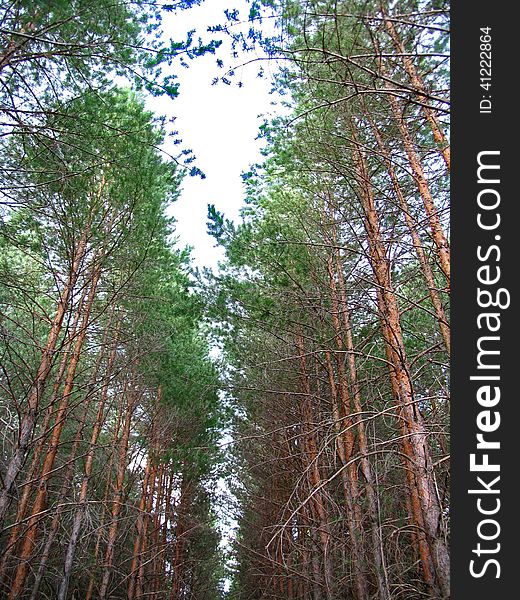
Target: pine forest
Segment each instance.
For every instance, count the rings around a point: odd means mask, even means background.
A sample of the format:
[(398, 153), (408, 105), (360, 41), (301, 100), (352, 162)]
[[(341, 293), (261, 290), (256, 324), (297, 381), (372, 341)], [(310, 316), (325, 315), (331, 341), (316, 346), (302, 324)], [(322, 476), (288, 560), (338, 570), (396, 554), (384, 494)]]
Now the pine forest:
[[(203, 35), (168, 30), (176, 19), (215, 0), (0, 0), (0, 597), (9, 600), (405, 600), (450, 598), (449, 518), (450, 514), (449, 363), (450, 358), (449, 133), (449, 4), (442, 0), (236, 0)], [(241, 219), (231, 219), (223, 205), (201, 196), (208, 217), (202, 225), (222, 258), (217, 269), (194, 264), (192, 249), (179, 241), (172, 210), (189, 178), (205, 177), (186, 136), (176, 141), (171, 120), (150, 108), (151, 100), (160, 100), (172, 116), (183, 89), (175, 74), (208, 57), (217, 69), (213, 83), (229, 92), (268, 72), (279, 112), (264, 118), (257, 132), (263, 158), (242, 171)], [(242, 81), (235, 66), (249, 62)]]

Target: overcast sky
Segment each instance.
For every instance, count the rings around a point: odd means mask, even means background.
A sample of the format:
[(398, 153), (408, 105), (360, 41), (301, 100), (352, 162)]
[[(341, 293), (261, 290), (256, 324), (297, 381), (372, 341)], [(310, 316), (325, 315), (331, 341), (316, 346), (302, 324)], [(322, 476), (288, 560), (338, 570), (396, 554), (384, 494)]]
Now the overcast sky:
[[(175, 124), (185, 147), (192, 149), (197, 158), (196, 164), (205, 174), (207, 178), (185, 177), (182, 194), (172, 210), (177, 220), (177, 232), (181, 244), (194, 246), (193, 254), (196, 266), (215, 267), (222, 254), (214, 246), (214, 240), (206, 234), (207, 204), (212, 203), (229, 218), (237, 219), (243, 196), (241, 173), (248, 170), (250, 165), (260, 160), (261, 140), (255, 140), (261, 120), (258, 116), (278, 110), (271, 105), (275, 98), (269, 94), (271, 86), (268, 67), (266, 78), (257, 78), (258, 64), (237, 69), (233, 84), (229, 86), (222, 84), (212, 85), (213, 77), (223, 74), (216, 64), (216, 56), (210, 55), (191, 60), (189, 69), (176, 65), (174, 71), (180, 84), (180, 93), (176, 100), (152, 99), (148, 104), (156, 113), (178, 117)], [(206, 32), (208, 25), (225, 22), (224, 9), (233, 4), (246, 17), (249, 9), (244, 0), (206, 0), (202, 5), (179, 13), (164, 21), (165, 34), (177, 40), (182, 39), (188, 30), (195, 29), (196, 35), (206, 40), (211, 36)], [(229, 41), (224, 39), (223, 46), (217, 51), (227, 65), (231, 63)], [(251, 60), (255, 55), (247, 53), (234, 60), (235, 64)], [(235, 82), (241, 80), (244, 85), (240, 89)]]

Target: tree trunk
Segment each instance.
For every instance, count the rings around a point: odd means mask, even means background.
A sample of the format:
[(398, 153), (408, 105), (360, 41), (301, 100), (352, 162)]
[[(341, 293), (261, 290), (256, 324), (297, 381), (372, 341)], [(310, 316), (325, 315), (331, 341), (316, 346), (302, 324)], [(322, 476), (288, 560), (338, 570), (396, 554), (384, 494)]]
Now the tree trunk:
[(76, 454), (80, 443), (88, 414), (89, 405), (86, 403), (69, 456), (67, 469), (64, 478), (58, 497), (55, 511), (40, 558), (39, 564), (31, 592), (30, 600), (38, 600), (40, 587), (44, 577), (48, 560), (58, 531), (62, 510), (61, 504), (65, 501), (67, 492), (70, 487), (74, 472)]
[(390, 275), (390, 267), (379, 227), (379, 219), (375, 206), (367, 168), (361, 147), (358, 143), (354, 124), (352, 124), (352, 135), (356, 145), (356, 175), (365, 217), (365, 225), (370, 249), (371, 263), (376, 282), (381, 321), (394, 398), (399, 409), (398, 418), (403, 434), (403, 454), (407, 457), (406, 472), (414, 475), (410, 480), (412, 505), (419, 503), (415, 508), (418, 530), (423, 523), (426, 535), (428, 556), (423, 556), (423, 568), (426, 575), (431, 560), (435, 570), (436, 580), (441, 596), (446, 599), (449, 595), (449, 554), (442, 535), (442, 514), (435, 488), (433, 468), (428, 445), (428, 434), (414, 398), (401, 328), (399, 310)]
[(367, 504), (371, 530), (372, 554), (379, 598), (381, 600), (389, 600), (390, 594), (384, 563), (384, 553), (382, 547), (382, 534), (379, 519), (374, 481), (367, 440), (359, 385), (357, 375), (357, 371), (352, 329), (347, 298), (346, 288), (339, 256), (336, 253), (336, 269), (338, 276), (338, 284), (342, 306), (342, 319), (344, 324), (348, 366), (355, 415), (354, 420), (357, 429), (361, 470), (365, 480), (365, 489), (367, 496)]
[[(65, 556), (63, 577), (60, 584), (58, 595), (58, 600), (66, 600), (69, 583), (72, 570), (73, 562), (81, 527), (86, 510), (88, 487), (92, 474), (95, 452), (98, 438), (105, 419), (105, 408), (112, 369), (116, 357), (119, 332), (119, 323), (115, 335), (111, 352), (108, 361), (96, 417), (92, 431), (84, 467), (84, 472), (78, 502), (78, 507), (75, 513), (68, 547)], [(111, 324), (111, 317), (106, 325), (100, 356), (100, 360), (103, 355), (103, 349), (107, 341), (108, 334)], [(95, 377), (100, 366), (101, 359), (95, 367)]]
[(27, 532), (23, 542), (19, 565), (17, 569), (8, 600), (13, 600), (19, 597), (23, 589), (28, 569), (28, 563), (37, 539), (39, 515), (43, 511), (47, 494), (47, 485), (52, 473), (62, 430), (64, 425), (69, 401), (74, 385), (75, 375), (83, 344), (89, 324), (90, 314), (94, 300), (100, 273), (100, 268), (95, 266), (88, 298), (86, 302), (85, 312), (74, 347), (68, 369), (63, 393), (57, 413), (55, 423), (41, 472), (39, 486), (33, 506)]
[[(99, 600), (106, 600), (108, 588), (114, 556), (114, 551), (119, 522), (118, 518), (120, 512), (124, 481), (127, 466), (128, 456), (127, 458), (130, 430), (132, 418), (137, 402), (133, 390), (131, 390), (127, 402), (119, 449), (119, 455), (116, 482), (112, 504), (111, 519), (108, 535), (108, 539), (104, 559), (104, 569), (99, 594)], [(121, 396), (123, 402), (125, 395), (125, 389)]]
[(366, 570), (363, 558), (363, 552), (361, 536), (362, 531), (358, 500), (359, 491), (358, 486), (357, 465), (353, 462), (349, 463), (351, 458), (355, 440), (352, 420), (348, 418), (350, 414), (350, 400), (344, 362), (344, 347), (339, 316), (340, 311), (332, 257), (328, 256), (327, 265), (331, 303), (333, 332), (337, 352), (335, 353), (338, 376), (337, 390), (334, 379), (334, 372), (329, 352), (326, 353), (327, 368), (334, 406), (339, 394), (342, 410), (336, 410), (335, 422), (339, 437), (337, 446), (338, 454), (343, 465), (348, 465), (346, 469), (342, 467), (341, 473), (345, 498), (347, 506), (347, 519), (352, 548), (352, 573), (358, 600), (366, 600), (368, 596), (365, 574)]
[(145, 562), (147, 549), (147, 541), (149, 533), (149, 526), (152, 512), (157, 476), (157, 464), (153, 464), (152, 471), (150, 476), (149, 489), (147, 495), (147, 501), (143, 518), (143, 529), (141, 537), (141, 542), (139, 550), (139, 566), (136, 579), (136, 588), (135, 596), (137, 600), (142, 599), (143, 592), (145, 573), (148, 570)]
[(52, 367), (53, 359), (58, 339), (62, 329), (63, 320), (69, 305), (70, 298), (78, 277), (79, 268), (85, 253), (89, 230), (88, 226), (83, 233), (75, 250), (71, 269), (66, 283), (60, 297), (57, 308), (45, 346), (43, 350), (40, 364), (28, 396), (27, 405), (27, 410), (23, 413), (19, 430), (17, 443), (12, 456), (7, 466), (3, 481), (3, 486), (0, 492), (0, 524), (2, 523), (9, 505), (12, 487), (22, 468), (27, 455), (28, 448), (34, 431), (39, 404), (42, 397), (47, 379)]
[(403, 62), (404, 67), (417, 94), (418, 98), (422, 101), (422, 110), (431, 129), (435, 141), (439, 149), (449, 172), (451, 166), (450, 147), (436, 116), (433, 108), (427, 104), (426, 86), (417, 71), (412, 60), (402, 42), (392, 20), (389, 18), (385, 3), (381, 2), (380, 7), (383, 15), (385, 26), (391, 38), (396, 50)]
[[(108, 476), (105, 485), (100, 523), (95, 545), (93, 559), (93, 564), (97, 566), (102, 540), (102, 536), (105, 526), (105, 517), (107, 510), (108, 500), (112, 482), (111, 478), (113, 462), (116, 454), (116, 448), (123, 417), (123, 408), (122, 403), (119, 403), (111, 446), (107, 469)], [(96, 572), (93, 568), (89, 577), (89, 582), (85, 598), (85, 600), (91, 600), (94, 590)]]
[[(36, 481), (36, 473), (40, 466), (40, 462), (55, 404), (69, 358), (71, 341), (74, 337), (81, 310), (78, 310), (67, 341), (63, 349), (63, 355), (55, 379), (53, 389), (40, 430), (40, 436), (35, 447), (28, 472), (24, 483), (22, 496), (18, 504), (16, 517), (3, 553), (2, 560), (0, 567), (0, 582), (3, 581), (8, 566), (8, 562), (15, 549), (19, 536), (22, 525)], [(80, 300), (80, 307), (82, 303)]]
[(313, 494), (311, 505), (316, 519), (319, 525), (319, 536), (323, 553), (322, 565), (324, 578), (326, 600), (332, 600), (333, 596), (332, 586), (333, 576), (332, 564), (329, 554), (330, 533), (327, 510), (324, 498), (320, 488), (322, 480), (318, 464), (318, 451), (313, 429), (313, 423), (311, 399), (311, 389), (308, 374), (303, 335), (299, 332), (296, 337), (296, 344), (299, 354), (300, 374), (304, 395), (301, 408), (303, 421), (304, 440), (306, 455), (306, 466), (309, 485), (309, 493)]
[(129, 581), (127, 595), (128, 600), (134, 600), (136, 582), (138, 574), (142, 543), (144, 543), (145, 529), (145, 513), (147, 504), (149, 489), (149, 484), (152, 477), (153, 468), (151, 464), (151, 457), (148, 456), (143, 480), (141, 496), (139, 505), (136, 523), (137, 531), (135, 536), (132, 559), (130, 570)]
[(434, 243), (436, 247), (440, 265), (447, 281), (448, 288), (450, 288), (450, 248), (441, 223), (429, 186), (422, 164), (414, 144), (406, 123), (404, 114), (398, 100), (391, 94), (389, 94), (389, 100), (403, 143), (417, 188), (422, 199)]
[(446, 349), (449, 357), (451, 353), (450, 340), (450, 329), (438, 290), (436, 286), (432, 269), (424, 251), (422, 243), (414, 221), (412, 217), (405, 197), (403, 193), (391, 159), (390, 152), (384, 143), (380, 132), (370, 116), (368, 117), (379, 148), (384, 158), (391, 181), (397, 198), (412, 238), (412, 242), (417, 255), (428, 290), (435, 313), (439, 329)]
[(186, 474), (183, 473), (180, 489), (180, 496), (178, 504), (176, 529), (175, 534), (175, 550), (171, 568), (173, 575), (170, 600), (181, 600), (182, 596), (181, 593), (184, 576), (184, 559), (186, 539), (188, 528), (186, 521), (186, 514), (189, 503), (189, 498), (191, 494), (191, 483), (187, 478)]

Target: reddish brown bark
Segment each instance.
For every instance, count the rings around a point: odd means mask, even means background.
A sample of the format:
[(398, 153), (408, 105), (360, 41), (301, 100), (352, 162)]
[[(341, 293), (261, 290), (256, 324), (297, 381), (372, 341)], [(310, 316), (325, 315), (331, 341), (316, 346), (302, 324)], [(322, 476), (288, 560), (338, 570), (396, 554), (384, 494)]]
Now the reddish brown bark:
[(169, 472), (169, 468), (167, 464), (165, 467), (166, 489), (164, 507), (164, 519), (162, 524), (160, 533), (161, 547), (163, 550), (160, 555), (159, 560), (157, 584), (155, 591), (157, 592), (161, 590), (161, 585), (164, 585), (165, 579), (166, 555), (166, 551), (168, 540), (168, 534), (173, 517), (172, 497), (174, 484), (174, 479), (173, 474)]
[[(157, 479), (157, 464), (154, 464), (150, 477), (149, 489), (147, 492), (147, 501), (143, 518), (143, 529), (141, 537), (141, 542), (139, 550), (139, 567), (136, 580), (136, 590), (135, 597), (139, 600), (143, 595), (146, 571), (149, 571), (150, 559), (147, 560), (147, 545), (150, 527), (151, 517)], [(152, 546), (152, 552), (157, 551)]]
[(167, 477), (164, 463), (161, 462), (158, 467), (157, 483), (157, 498), (153, 515), (151, 538), (151, 549), (155, 554), (152, 559), (150, 570), (151, 574), (151, 591), (153, 596), (156, 596), (160, 588), (161, 576), (162, 557), (166, 548), (161, 542), (160, 538), (161, 532), (161, 519), (165, 513), (163, 507), (165, 492), (166, 481)]
[(329, 281), (333, 330), (336, 349), (336, 364), (338, 384), (336, 392), (335, 376), (329, 352), (326, 353), (327, 368), (334, 407), (339, 396), (341, 409), (334, 409), (335, 426), (339, 436), (337, 447), (338, 454), (344, 467), (341, 472), (344, 493), (347, 506), (347, 519), (352, 547), (352, 573), (355, 584), (356, 596), (359, 600), (368, 599), (368, 592), (366, 584), (366, 568), (364, 562), (361, 535), (361, 518), (358, 501), (359, 494), (357, 468), (355, 462), (350, 462), (355, 441), (353, 423), (350, 414), (350, 400), (345, 365), (344, 344), (339, 316), (340, 310), (333, 262), (333, 258), (329, 256), (327, 260), (327, 266)]
[(450, 147), (440, 125), (434, 110), (428, 103), (428, 97), (425, 83), (419, 74), (413, 63), (412, 58), (406, 50), (395, 26), (388, 14), (385, 3), (381, 1), (380, 6), (384, 19), (385, 26), (395, 48), (403, 65), (413, 87), (416, 91), (419, 100), (422, 100), (422, 110), (431, 129), (435, 141), (446, 165), (449, 172), (451, 166)]
[[(65, 556), (63, 577), (58, 592), (58, 600), (66, 600), (69, 582), (72, 571), (74, 557), (87, 504), (88, 486), (91, 478), (94, 461), (94, 456), (99, 435), (105, 419), (105, 408), (112, 369), (116, 356), (119, 333), (119, 325), (116, 330), (111, 352), (108, 361), (97, 412), (90, 439), (78, 501), (78, 507), (75, 513), (68, 547)], [(94, 378), (97, 377), (111, 325), (111, 317), (106, 326), (99, 357), (94, 370)]]
[(177, 521), (175, 531), (175, 548), (172, 563), (172, 568), (173, 576), (170, 596), (170, 600), (180, 600), (184, 573), (183, 565), (187, 531), (186, 514), (187, 508), (189, 504), (189, 496), (191, 492), (191, 485), (185, 474), (183, 475), (180, 488), (180, 495), (177, 512)]
[[(336, 447), (341, 464), (341, 476), (347, 512), (347, 522), (350, 538), (352, 554), (352, 577), (354, 581), (356, 598), (361, 599), (369, 598), (366, 583), (366, 576), (361, 538), (361, 521), (359, 513), (355, 508), (358, 492), (358, 484), (356, 466), (354, 462), (349, 462), (352, 457), (351, 454), (346, 454), (348, 450), (343, 440), (345, 433), (349, 433), (352, 438), (352, 426), (345, 423), (340, 419), (337, 403), (337, 392), (330, 352), (326, 351), (326, 361), (333, 406), (333, 416), (338, 437)], [(344, 427), (349, 427), (348, 431), (344, 433)]]
[(103, 572), (99, 593), (99, 600), (106, 600), (110, 579), (114, 557), (115, 544), (119, 525), (119, 516), (121, 508), (121, 502), (123, 495), (123, 489), (128, 459), (128, 447), (132, 417), (136, 407), (137, 403), (134, 390), (129, 390), (128, 399), (126, 396), (127, 385), (125, 385), (121, 396), (121, 404), (126, 398), (126, 407), (119, 447), (118, 465), (111, 512), (111, 519), (108, 534), (107, 544), (104, 557)]
[(26, 479), (23, 485), (23, 490), (22, 495), (18, 504), (14, 525), (11, 530), (7, 543), (5, 547), (0, 568), (0, 581), (3, 580), (8, 562), (16, 546), (29, 503), (36, 481), (37, 483), (36, 474), (40, 466), (41, 458), (54, 408), (55, 404), (69, 358), (69, 354), (71, 341), (74, 337), (78, 320), (81, 312), (78, 310), (75, 317), (68, 340), (63, 349), (63, 355), (55, 379), (52, 393), (47, 406), (42, 424), (40, 428), (40, 436), (35, 447)]
[(440, 295), (436, 286), (432, 269), (430, 264), (427, 258), (415, 223), (412, 217), (405, 197), (400, 185), (389, 151), (384, 142), (380, 132), (372, 119), (368, 116), (378, 147), (385, 161), (389, 176), (392, 182), (393, 188), (406, 222), (412, 238), (412, 242), (417, 255), (435, 313), (439, 329), (446, 349), (449, 357), (451, 352), (450, 339), (450, 328), (445, 313)]
[(347, 295), (342, 266), (338, 255), (336, 252), (336, 269), (338, 276), (338, 286), (342, 308), (341, 313), (344, 326), (344, 336), (347, 355), (348, 368), (355, 415), (353, 419), (356, 426), (360, 456), (361, 471), (365, 480), (365, 490), (367, 497), (367, 505), (370, 522), (373, 562), (378, 592), (380, 600), (388, 600), (391, 596), (384, 566), (384, 553), (382, 547), (382, 535), (379, 520), (375, 487), (373, 473), (369, 457), (369, 451), (364, 421), (362, 413), (363, 412), (360, 389), (358, 380), (353, 335), (348, 304)]
[(37, 539), (39, 515), (44, 509), (47, 493), (47, 485), (53, 470), (55, 460), (62, 430), (65, 422), (70, 397), (73, 390), (76, 371), (85, 337), (87, 332), (98, 281), (100, 276), (100, 271), (97, 266), (94, 271), (88, 297), (85, 304), (85, 311), (68, 368), (62, 397), (57, 411), (55, 423), (41, 471), (39, 485), (32, 509), (27, 532), (24, 539), (20, 556), (20, 561), (13, 582), (8, 600), (12, 600), (19, 597), (23, 589), (28, 569), (29, 560)]
[(61, 488), (59, 493), (55, 511), (51, 524), (49, 528), (43, 550), (39, 558), (39, 564), (35, 579), (31, 592), (30, 600), (38, 600), (39, 596), (40, 587), (44, 577), (48, 560), (49, 560), (56, 536), (58, 533), (60, 521), (62, 513), (62, 503), (65, 502), (67, 493), (70, 488), (71, 483), (74, 472), (76, 455), (79, 445), (82, 440), (82, 436), (85, 426), (89, 410), (88, 396), (87, 401), (78, 426), (74, 440), (68, 459), (68, 465)]
[(145, 536), (145, 511), (147, 506), (149, 495), (149, 484), (153, 477), (154, 468), (151, 464), (151, 457), (148, 457), (146, 464), (141, 493), (136, 524), (137, 530), (134, 541), (133, 553), (132, 558), (127, 595), (128, 600), (133, 600), (134, 598), (140, 559)]
[[(400, 314), (390, 275), (390, 268), (380, 230), (379, 223), (368, 172), (361, 145), (355, 147), (356, 165), (356, 175), (365, 217), (365, 226), (370, 249), (371, 263), (376, 283), (381, 324), (394, 397), (398, 410), (397, 415), (402, 434), (403, 455), (408, 458), (404, 467), (408, 478), (415, 521), (418, 530), (424, 530), (426, 540), (422, 542), (421, 556), (426, 583), (430, 578), (430, 565), (433, 564), (435, 575), (434, 581), (442, 597), (449, 597), (449, 555), (442, 535), (441, 524), (442, 514), (436, 494), (431, 457), (428, 445), (428, 433), (414, 398), (400, 322)], [(352, 134), (355, 141), (357, 135), (352, 123)]]
[[(109, 475), (105, 484), (105, 488), (101, 512), (100, 525), (96, 538), (96, 542), (94, 550), (93, 563), (97, 565), (101, 547), (102, 537), (105, 527), (105, 519), (109, 500), (109, 496), (112, 486), (111, 476), (114, 458), (115, 458), (118, 439), (123, 417), (122, 411), (123, 411), (122, 403), (119, 403), (115, 425), (112, 440), (107, 470)], [(90, 574), (88, 588), (85, 596), (85, 600), (91, 600), (93, 595), (96, 578), (96, 571), (93, 569)]]
[(314, 433), (313, 417), (311, 400), (312, 396), (308, 372), (306, 355), (303, 336), (301, 332), (296, 335), (296, 345), (299, 355), (300, 377), (304, 394), (301, 408), (303, 427), (307, 477), (309, 485), (309, 492), (312, 496), (310, 504), (319, 529), (318, 534), (321, 544), (323, 554), (322, 561), (322, 567), (324, 580), (325, 596), (328, 600), (332, 599), (332, 589), (333, 573), (329, 550), (330, 537), (329, 522), (324, 496), (321, 490), (322, 479), (318, 462), (318, 449)]
[(64, 288), (61, 292), (56, 311), (46, 343), (42, 352), (42, 357), (27, 400), (27, 407), (22, 417), (19, 429), (17, 444), (7, 466), (3, 480), (3, 486), (0, 492), (0, 523), (2, 523), (10, 501), (10, 496), (13, 485), (23, 466), (36, 423), (38, 409), (44, 390), (47, 379), (52, 367), (56, 347), (65, 315), (69, 307), (70, 299), (78, 277), (80, 266), (85, 254), (89, 230), (88, 226), (83, 233), (74, 252), (71, 268)]

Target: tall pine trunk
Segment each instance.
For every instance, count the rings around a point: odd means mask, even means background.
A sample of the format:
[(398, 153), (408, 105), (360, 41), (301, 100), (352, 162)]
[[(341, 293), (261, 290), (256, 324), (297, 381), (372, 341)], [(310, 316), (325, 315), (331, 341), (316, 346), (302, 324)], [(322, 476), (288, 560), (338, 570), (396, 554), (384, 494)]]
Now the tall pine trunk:
[(415, 506), (416, 524), (419, 530), (423, 525), (427, 544), (423, 557), (423, 570), (428, 573), (430, 560), (433, 565), (435, 573), (435, 584), (443, 598), (449, 598), (450, 567), (448, 550), (443, 535), (441, 508), (436, 493), (433, 468), (428, 445), (428, 435), (413, 392), (400, 321), (399, 308), (390, 275), (390, 267), (381, 233), (369, 175), (362, 148), (358, 142), (355, 126), (352, 122), (352, 135), (355, 142), (356, 174), (360, 199), (364, 210), (366, 231), (370, 249), (371, 263), (376, 283), (382, 329), (394, 398), (398, 409), (397, 417), (401, 425), (403, 445), (403, 454), (407, 459), (404, 469), (414, 476), (410, 480), (412, 507), (419, 502), (419, 506)]
[[(112, 504), (110, 525), (109, 527), (107, 544), (104, 556), (103, 573), (99, 593), (99, 600), (106, 600), (114, 558), (115, 545), (119, 524), (119, 516), (121, 509), (121, 503), (123, 496), (123, 490), (124, 482), (128, 461), (128, 449), (130, 432), (132, 417), (136, 408), (137, 402), (135, 395), (135, 391), (131, 389), (126, 400), (126, 407), (119, 447), (117, 473)], [(125, 393), (127, 386), (125, 385), (121, 397), (121, 402), (125, 401)]]
[(28, 396), (26, 409), (22, 416), (18, 434), (17, 444), (7, 466), (0, 493), (0, 525), (10, 504), (12, 487), (21, 470), (26, 459), (31, 439), (35, 428), (38, 409), (53, 362), (56, 347), (62, 328), (63, 321), (79, 274), (80, 266), (84, 258), (89, 232), (88, 226), (83, 233), (74, 252), (71, 268), (64, 288), (61, 292), (56, 311), (46, 343), (42, 352), (42, 357)]
[[(105, 419), (105, 407), (107, 399), (109, 384), (113, 366), (116, 357), (119, 332), (119, 326), (116, 331), (106, 369), (96, 416), (92, 430), (86, 457), (83, 476), (78, 501), (78, 507), (75, 513), (68, 545), (65, 556), (63, 577), (59, 587), (58, 600), (66, 600), (69, 583), (75, 554), (81, 528), (87, 506), (88, 495), (88, 486), (91, 478), (94, 461), (94, 455), (99, 435)], [(111, 317), (106, 326), (100, 355), (102, 359), (104, 349), (107, 342), (111, 324)], [(94, 372), (96, 376), (100, 365), (99, 360)]]

